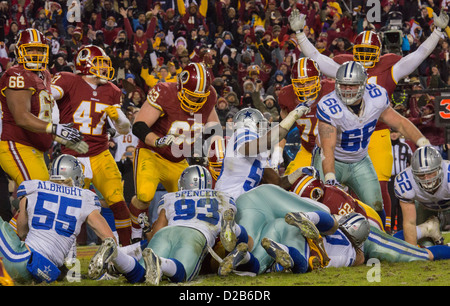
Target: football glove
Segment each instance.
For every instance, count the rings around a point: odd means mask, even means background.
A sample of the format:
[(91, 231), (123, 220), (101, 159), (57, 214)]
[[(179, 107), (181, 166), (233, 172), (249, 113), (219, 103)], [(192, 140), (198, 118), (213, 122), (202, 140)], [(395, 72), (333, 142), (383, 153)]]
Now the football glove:
[(114, 106), (112, 105), (104, 109), (107, 114), (111, 119), (111, 120), (115, 121), (119, 118), (119, 114), (116, 106)]
[(303, 32), (304, 26), (305, 28), (305, 23), (306, 15), (300, 13), (298, 9), (294, 9), (288, 18), (290, 25), (291, 30), (292, 30), (295, 32)]
[(441, 9), (440, 14), (438, 17), (433, 11), (433, 19), (435, 26), (443, 30), (446, 28), (449, 22), (449, 17), (445, 11)]
[(157, 147), (159, 148), (171, 145), (173, 141), (174, 141), (176, 137), (173, 135), (166, 135), (164, 136), (159, 138), (155, 140), (155, 147)]
[(46, 132), (50, 134), (52, 134), (68, 141), (74, 142), (75, 143), (81, 141), (83, 137), (82, 133), (78, 130), (72, 127), (75, 123), (55, 124), (49, 123), (47, 126)]

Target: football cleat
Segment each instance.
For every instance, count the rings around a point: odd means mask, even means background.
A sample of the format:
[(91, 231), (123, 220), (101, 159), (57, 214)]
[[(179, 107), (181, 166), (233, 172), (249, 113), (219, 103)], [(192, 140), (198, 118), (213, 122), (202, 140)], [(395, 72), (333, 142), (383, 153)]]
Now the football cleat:
[(422, 231), (422, 236), (432, 238), (434, 243), (437, 245), (442, 245), (444, 241), (444, 239), (440, 231), (440, 224), (439, 219), (435, 216), (433, 216), (423, 223), (419, 225), (418, 226), (421, 231)]
[(1, 258), (0, 259), (0, 285), (3, 286), (14, 286), (14, 282), (6, 270), (6, 269)]
[(113, 238), (106, 238), (99, 247), (97, 251), (90, 261), (88, 268), (88, 274), (89, 278), (94, 279), (98, 279), (106, 273), (108, 268), (108, 264), (111, 260), (117, 256), (117, 244)]
[(145, 277), (145, 282), (148, 284), (152, 285), (157, 286), (161, 280), (162, 276), (161, 265), (161, 260), (154, 252), (151, 248), (147, 248), (142, 251), (142, 255), (144, 260), (146, 272)]
[(222, 262), (220, 263), (218, 271), (218, 275), (223, 276), (225, 276), (231, 273), (238, 266), (242, 263), (245, 258), (248, 251), (248, 247), (247, 243), (241, 242), (243, 243), (238, 244), (236, 248), (224, 258)]
[(294, 262), (289, 253), (282, 248), (280, 244), (266, 237), (262, 239), (261, 244), (262, 246), (271, 257), (279, 264), (285, 269), (290, 269), (294, 266)]
[(221, 222), (221, 225), (220, 240), (226, 251), (230, 252), (235, 248), (237, 240), (236, 235), (233, 230), (233, 228), (235, 224), (234, 217), (235, 215), (233, 209), (229, 209), (224, 212)]
[[(320, 265), (322, 268), (327, 266), (330, 260), (330, 259), (325, 249), (324, 243), (319, 231), (316, 227), (303, 212), (292, 212), (285, 215), (285, 222), (298, 228), (304, 237), (305, 237), (310, 248), (311, 254), (310, 258), (314, 256), (318, 256), (320, 260)], [(310, 269), (317, 269), (317, 264), (311, 265), (310, 261)]]

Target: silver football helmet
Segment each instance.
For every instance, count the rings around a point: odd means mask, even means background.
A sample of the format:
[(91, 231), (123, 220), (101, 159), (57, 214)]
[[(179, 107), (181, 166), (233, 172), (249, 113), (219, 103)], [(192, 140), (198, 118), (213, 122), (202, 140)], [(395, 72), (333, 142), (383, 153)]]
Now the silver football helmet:
[(414, 153), (412, 157), (411, 164), (411, 168), (413, 175), (414, 179), (419, 186), (424, 190), (428, 192), (434, 192), (441, 185), (443, 180), (442, 161), (442, 157), (438, 150), (433, 147), (429, 146), (425, 146), (417, 149)]
[(186, 168), (182, 173), (178, 181), (178, 188), (181, 192), (181, 190), (193, 190), (208, 189), (212, 189), (213, 180), (211, 175), (209, 171), (205, 167), (198, 165), (193, 165)]
[[(352, 105), (356, 102), (362, 99), (364, 93), (368, 78), (366, 70), (361, 63), (352, 61), (348, 61), (341, 65), (338, 69), (336, 75), (335, 90), (337, 95), (345, 105)], [(350, 88), (346, 88), (346, 85), (357, 85)]]
[(84, 178), (82, 164), (78, 159), (71, 155), (66, 154), (62, 154), (56, 158), (53, 162), (51, 166), (50, 173), (50, 180), (65, 180), (69, 178), (72, 178), (74, 185), (77, 187), (84, 188)]
[(267, 130), (268, 122), (260, 111), (256, 109), (252, 108), (243, 108), (234, 115), (233, 120), (236, 129), (245, 127), (261, 135)]
[(368, 237), (370, 232), (370, 225), (367, 219), (360, 213), (353, 212), (341, 217), (338, 221), (339, 225), (339, 229), (344, 232), (344, 233), (357, 247), (361, 246)]

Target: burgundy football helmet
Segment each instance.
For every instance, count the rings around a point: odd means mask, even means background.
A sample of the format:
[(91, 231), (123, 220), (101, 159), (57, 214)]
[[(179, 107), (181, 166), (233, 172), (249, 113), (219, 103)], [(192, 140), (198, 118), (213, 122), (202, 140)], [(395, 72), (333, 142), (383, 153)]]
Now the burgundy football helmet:
[(85, 75), (90, 76), (94, 76), (99, 78), (105, 82), (111, 80), (113, 77), (115, 72), (110, 59), (103, 49), (97, 46), (93, 45), (87, 45), (80, 48), (77, 53), (75, 60), (76, 73)]
[(208, 155), (208, 168), (214, 180), (218, 180), (217, 179), (220, 174), (225, 156), (226, 143), (225, 139), (221, 138), (217, 139), (211, 143), (210, 148)]
[(321, 88), (320, 78), (321, 76), (317, 63), (313, 60), (309, 58), (303, 57), (294, 63), (292, 70), (291, 78), (294, 91), (297, 96), (301, 102), (305, 102), (310, 101), (316, 99)]
[(298, 178), (296, 182), (291, 186), (291, 191), (302, 197), (306, 197), (319, 202), (323, 201), (324, 192), (324, 188), (325, 188), (323, 183), (320, 179), (315, 176), (304, 174)]
[(364, 31), (357, 35), (354, 41), (353, 52), (354, 61), (360, 62), (365, 68), (369, 68), (374, 67), (379, 60), (381, 53), (382, 46), (381, 45), (381, 40), (378, 34), (373, 31)]
[[(18, 63), (23, 65), (25, 69), (33, 71), (42, 71), (46, 69), (49, 61), (49, 47), (47, 38), (39, 31), (33, 28), (29, 28), (20, 32), (16, 44), (15, 55)], [(36, 51), (41, 53), (35, 53)]]
[(210, 93), (211, 78), (209, 72), (203, 63), (189, 63), (180, 73), (177, 78), (178, 90), (178, 97), (181, 103), (181, 108), (187, 112), (196, 112), (202, 108), (206, 101)]

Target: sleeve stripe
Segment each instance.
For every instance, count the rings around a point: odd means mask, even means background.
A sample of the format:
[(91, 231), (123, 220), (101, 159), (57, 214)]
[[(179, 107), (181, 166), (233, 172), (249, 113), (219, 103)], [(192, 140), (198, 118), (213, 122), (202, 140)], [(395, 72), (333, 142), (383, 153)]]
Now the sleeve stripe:
[(331, 124), (331, 119), (321, 108), (317, 107), (317, 111), (316, 114), (318, 119), (326, 122), (330, 124)]

